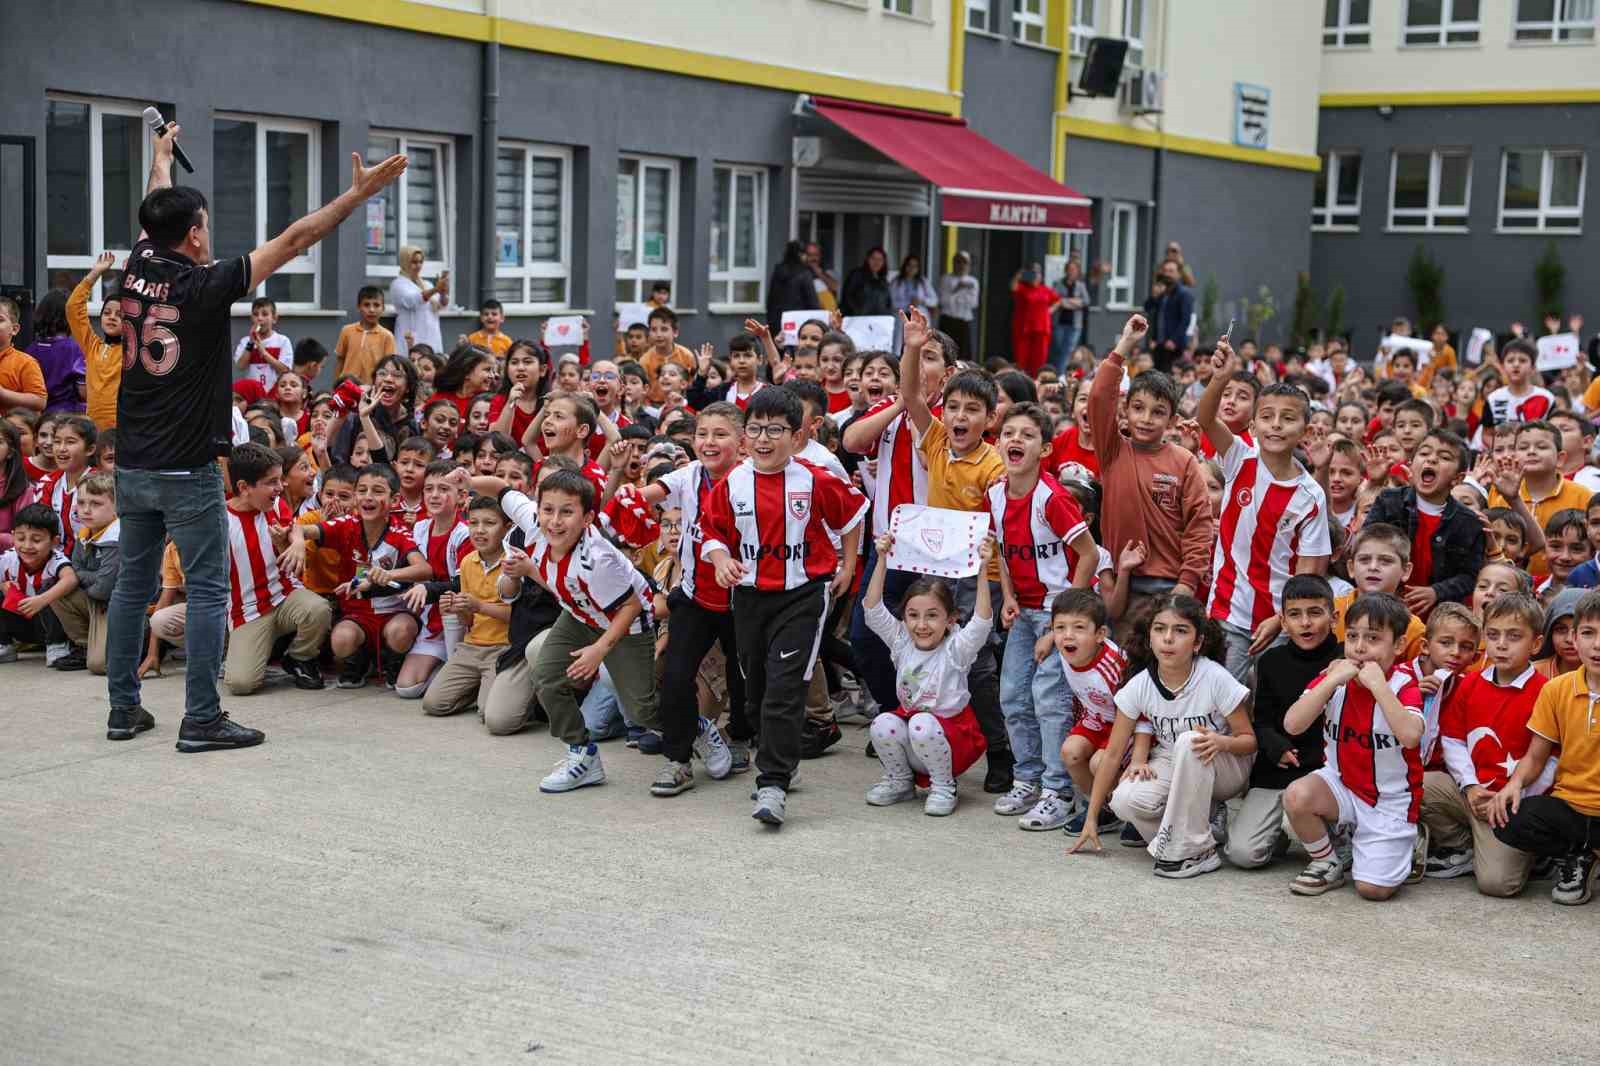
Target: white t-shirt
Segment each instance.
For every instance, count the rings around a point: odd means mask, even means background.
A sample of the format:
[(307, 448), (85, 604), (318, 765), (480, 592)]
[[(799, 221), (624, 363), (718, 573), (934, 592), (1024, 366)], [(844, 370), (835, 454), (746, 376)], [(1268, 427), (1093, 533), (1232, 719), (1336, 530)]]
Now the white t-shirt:
[(1189, 677), (1169, 700), (1162, 695), (1148, 670), (1142, 671), (1124, 685), (1114, 698), (1120, 713), (1136, 720), (1142, 717), (1149, 721), (1154, 730), (1156, 749), (1169, 748), (1181, 733), (1202, 727), (1223, 735), (1232, 735), (1227, 716), (1237, 709), (1249, 694), (1248, 688), (1235, 679), (1222, 665), (1207, 657), (1197, 659)]
[(813, 438), (797, 453), (796, 457), (824, 468), (841, 480), (850, 483), (850, 477), (836, 455)]
[(286, 336), (275, 331), (263, 340), (256, 337), (252, 328), (237, 344), (234, 353), (235, 364), (245, 354), (248, 343), (257, 341), (257, 357), (247, 365), (242, 376), (258, 381), (270, 394), (280, 373), (259, 355), (263, 350), (286, 365), (293, 365), (293, 342)]
[(1569, 475), (1569, 479), (1591, 492), (1600, 492), (1600, 467), (1589, 464)]
[(942, 717), (952, 717), (961, 713), (970, 703), (968, 673), (987, 640), (992, 628), (992, 618), (975, 617), (950, 635), (934, 649), (926, 651), (918, 649), (905, 625), (880, 603), (864, 610), (865, 622), (889, 647), (896, 670), (896, 689), (901, 705), (912, 712), (930, 712)]

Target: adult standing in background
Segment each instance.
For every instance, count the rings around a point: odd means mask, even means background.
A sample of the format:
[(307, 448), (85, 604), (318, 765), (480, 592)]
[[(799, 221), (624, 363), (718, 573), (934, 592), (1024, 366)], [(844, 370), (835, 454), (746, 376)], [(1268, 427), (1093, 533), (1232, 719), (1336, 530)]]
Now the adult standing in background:
[(939, 283), (940, 302), (939, 329), (955, 340), (963, 357), (976, 359), (973, 328), (980, 297), (980, 282), (971, 272), (971, 255), (962, 249), (956, 252), (952, 264), (952, 271), (944, 274)]
[(1179, 267), (1179, 278), (1182, 284), (1192, 289), (1197, 286), (1196, 276), (1191, 268), (1186, 262), (1180, 243), (1174, 240), (1167, 243), (1164, 259), (1174, 261)]
[(787, 242), (781, 261), (774, 266), (769, 282), (767, 297), (767, 322), (772, 329), (777, 330), (786, 311), (811, 310), (819, 308), (812, 269), (804, 261), (804, 246), (797, 239)]
[(1168, 258), (1161, 265), (1158, 278), (1165, 283), (1165, 292), (1153, 301), (1151, 310), (1155, 317), (1151, 322), (1152, 354), (1155, 369), (1170, 373), (1172, 366), (1186, 348), (1191, 322), (1194, 316), (1194, 301), (1193, 290), (1182, 282), (1182, 263)]
[(920, 257), (908, 254), (904, 259), (900, 268), (890, 285), (891, 294), (896, 312), (907, 312), (913, 308), (921, 309), (931, 321), (938, 304), (938, 296), (923, 273)]
[(845, 279), (839, 308), (845, 316), (884, 316), (894, 314), (893, 299), (887, 278), (887, 255), (882, 247), (875, 246), (868, 251), (862, 264), (850, 272)]
[(1052, 287), (1061, 301), (1054, 316), (1051, 346), (1050, 365), (1060, 375), (1064, 375), (1070, 356), (1082, 339), (1084, 322), (1089, 304), (1089, 291), (1082, 279), (1081, 263), (1075, 258), (1068, 260), (1063, 278)]
[(822, 266), (822, 247), (815, 242), (805, 244), (804, 259), (813, 276), (813, 281), (819, 308), (824, 310), (833, 311), (838, 309), (839, 282)]
[(1044, 282), (1039, 264), (1034, 262), (1029, 268), (1018, 270), (1011, 283), (1012, 303), (1011, 329), (1012, 339), (1011, 362), (1031, 377), (1044, 365), (1048, 356), (1051, 333), (1051, 316), (1059, 302), (1054, 290)]
[(426, 344), (437, 353), (446, 350), (442, 342), (439, 314), (449, 297), (449, 270), (442, 271), (437, 280), (430, 286), (420, 277), (425, 256), (421, 248), (413, 245), (404, 245), (399, 249), (398, 258), (400, 273), (391, 284), (388, 296), (389, 302), (395, 309), (396, 320), (393, 332), (408, 348), (414, 344)]
[(196, 189), (172, 185), (170, 173), (177, 125), (156, 136), (147, 192), (138, 212), (142, 231), (127, 261), (119, 289), (126, 355), (118, 399), (117, 496), (122, 566), (108, 609), (107, 680), (111, 707), (107, 727), (108, 740), (127, 740), (156, 724), (142, 705), (137, 666), (143, 656), (145, 611), (155, 596), (165, 541), (169, 533), (177, 547), (187, 585), (185, 716), (176, 741), (179, 752), (198, 752), (260, 744), (264, 734), (231, 721), (220, 707), (217, 680), (222, 660), (229, 598), (229, 520), (225, 514), (223, 472), (218, 460), (230, 451), (232, 400), (229, 350), (231, 307), (292, 259), (306, 252), (406, 168), (405, 156), (395, 155), (368, 169), (354, 153), (351, 188), (249, 254), (213, 260), (207, 199)]

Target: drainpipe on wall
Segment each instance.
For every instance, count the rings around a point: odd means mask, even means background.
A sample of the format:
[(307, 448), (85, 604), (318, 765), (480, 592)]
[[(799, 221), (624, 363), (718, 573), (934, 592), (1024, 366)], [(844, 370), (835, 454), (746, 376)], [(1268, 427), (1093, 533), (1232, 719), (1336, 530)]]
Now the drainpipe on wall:
[(478, 285), (481, 302), (494, 296), (497, 249), (495, 218), (495, 174), (496, 170), (499, 90), (499, 42), (492, 39), (484, 44), (483, 71), (483, 93), (481, 113), (480, 148), (479, 227), (480, 254)]

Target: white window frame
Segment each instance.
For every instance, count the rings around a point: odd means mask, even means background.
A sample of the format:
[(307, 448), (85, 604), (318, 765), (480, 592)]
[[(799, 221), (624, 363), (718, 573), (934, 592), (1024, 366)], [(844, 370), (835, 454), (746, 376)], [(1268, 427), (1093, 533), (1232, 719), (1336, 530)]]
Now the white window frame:
[[(1388, 229), (1392, 231), (1468, 232), (1473, 177), (1470, 150), (1463, 148), (1437, 148), (1428, 150), (1409, 150), (1396, 149), (1391, 151), (1388, 202)], [(1410, 216), (1421, 210), (1424, 216), (1419, 220), (1412, 218), (1397, 220), (1394, 203), (1395, 185), (1399, 154), (1421, 154), (1427, 151), (1429, 162), (1428, 202), (1425, 209), (1406, 208), (1401, 210)], [(1464, 157), (1468, 162), (1463, 204), (1458, 208), (1454, 205), (1441, 205), (1438, 200), (1442, 160), (1448, 156)]]
[(680, 237), (679, 227), (681, 186), (681, 168), (677, 159), (623, 152), (618, 160), (632, 160), (638, 164), (638, 179), (635, 185), (635, 260), (642, 264), (643, 254), (644, 196), (644, 173), (646, 169), (666, 169), (670, 174), (667, 222), (668, 252), (666, 265), (638, 266), (629, 270), (617, 265), (614, 270), (614, 281), (634, 281), (635, 287), (634, 302), (642, 302), (649, 297), (648, 283), (658, 280), (667, 280), (675, 294), (678, 290), (676, 275)]
[[(1097, 0), (1070, 0), (1069, 53), (1072, 57), (1085, 57), (1090, 39), (1097, 35)], [(1087, 12), (1087, 21), (1083, 19)]]
[[(969, 32), (975, 32), (989, 34), (993, 33), (992, 26), (991, 0), (966, 0), (965, 7), (965, 29)], [(977, 16), (977, 24), (974, 23), (974, 16)]]
[[(440, 222), (443, 259), (438, 261), (425, 260), (422, 269), (424, 276), (434, 277), (451, 266), (454, 254), (456, 187), (454, 164), (454, 143), (451, 137), (371, 127), (367, 139), (383, 137), (397, 139), (399, 153), (405, 155), (412, 144), (440, 149), (439, 159), (441, 192), (438, 207)], [(396, 184), (397, 237), (399, 247), (408, 244), (408, 173), (403, 171)], [(399, 275), (399, 266), (397, 262), (391, 265), (363, 268), (368, 278), (393, 278)], [(366, 255), (363, 241), (363, 260)]]
[(881, 0), (881, 7), (884, 13), (892, 16), (912, 18), (920, 17), (919, 5), (918, 0)]
[[(239, 112), (216, 112), (215, 119), (255, 123), (255, 242), (251, 248), (242, 250), (226, 249), (230, 253), (247, 254), (277, 235), (267, 233), (268, 198), (266, 193), (267, 165), (266, 135), (270, 131), (307, 135), (307, 214), (323, 206), (320, 191), (321, 154), (319, 126), (316, 122)], [(311, 246), (306, 253), (293, 258), (276, 271), (273, 276), (309, 275), (313, 282), (311, 301), (275, 301), (279, 312), (321, 309), (320, 242)], [(233, 313), (248, 313), (252, 298), (265, 295), (266, 278), (232, 306)]]
[[(572, 192), (573, 154), (570, 148), (540, 143), (501, 139), (496, 146), (496, 160), (503, 149), (523, 152), (523, 181), (521, 235), (524, 262), (520, 265), (506, 266), (495, 263), (495, 280), (518, 279), (522, 281), (523, 301), (504, 303), (507, 312), (525, 314), (565, 310), (572, 306)], [(532, 158), (556, 159), (561, 163), (561, 196), (560, 258), (558, 262), (532, 262)], [(528, 301), (529, 279), (556, 278), (564, 279), (565, 301)]]
[[(1506, 148), (1501, 155), (1498, 225), (1500, 231), (1509, 234), (1522, 234), (1581, 235), (1582, 221), (1587, 164), (1586, 152), (1578, 148), (1541, 149), (1537, 148)], [(1524, 154), (1539, 153), (1540, 160), (1539, 207), (1532, 209), (1507, 209), (1504, 204), (1509, 161), (1509, 155), (1514, 152)], [(1578, 190), (1578, 202), (1576, 207), (1554, 207), (1550, 202), (1554, 158), (1560, 156), (1578, 156), (1580, 163)], [(1533, 226), (1506, 226), (1507, 217), (1519, 219), (1535, 219)], [(1552, 218), (1575, 219), (1578, 225), (1567, 227), (1548, 225)]]
[[(1331, 49), (1371, 48), (1371, 8), (1369, 2), (1368, 13), (1368, 21), (1363, 23), (1352, 23), (1350, 11), (1352, 0), (1337, 0), (1337, 11), (1334, 25), (1329, 25), (1325, 22), (1323, 28), (1323, 48)], [(1351, 42), (1347, 39), (1353, 34), (1363, 34), (1366, 40)]]
[[(1012, 0), (1011, 24), (1010, 28), (1012, 39), (1020, 43), (1036, 46), (1044, 46), (1046, 42), (1046, 22), (1048, 6), (1048, 0)], [(1037, 30), (1038, 40), (1033, 40), (1028, 36), (1029, 30)], [(1029, 11), (1030, 4), (1038, 10)]]
[[(1481, 42), (1482, 0), (1480, 2), (1478, 18), (1468, 20), (1455, 18), (1455, 6), (1458, 0), (1441, 0), (1441, 11), (1440, 22), (1435, 26), (1424, 26), (1412, 27), (1407, 23), (1411, 0), (1407, 1), (1401, 13), (1400, 30), (1400, 47), (1405, 48), (1477, 47)], [(1431, 40), (1409, 40), (1409, 34), (1436, 31)], [(1470, 41), (1448, 41), (1450, 33), (1469, 33), (1473, 35)]]
[[(1522, 0), (1514, 0), (1513, 14), (1512, 43), (1519, 45), (1557, 44), (1562, 45), (1591, 45), (1596, 41), (1598, 20), (1593, 5), (1587, 18), (1575, 17), (1570, 14), (1570, 6), (1580, 0), (1555, 0), (1554, 19), (1524, 19), (1521, 14)], [(1519, 35), (1526, 32), (1542, 32), (1544, 36), (1523, 38)], [(1587, 36), (1573, 36), (1574, 31), (1586, 31)]]
[[(1105, 305), (1108, 310), (1132, 309), (1137, 291), (1139, 244), (1138, 237), (1139, 205), (1127, 202), (1114, 202), (1111, 206), (1111, 216), (1108, 228), (1110, 243), (1108, 258), (1111, 266), (1107, 276)], [(1121, 244), (1117, 237), (1119, 224), (1129, 227), (1127, 246), (1131, 253), (1132, 263), (1119, 263)]]
[[(766, 274), (764, 267), (767, 249), (768, 172), (765, 167), (716, 162), (713, 167), (713, 181), (717, 181), (720, 173), (727, 172), (730, 184), (727, 202), (728, 216), (716, 221), (727, 227), (729, 255), (722, 271), (707, 270), (713, 297), (719, 294), (716, 286), (722, 286), (720, 293), (725, 299), (708, 298), (708, 310), (721, 313), (764, 310)], [(754, 177), (756, 186), (754, 209), (754, 234), (755, 263), (748, 267), (736, 267), (732, 265), (733, 252), (738, 240), (736, 197), (737, 180), (741, 177)], [(758, 285), (757, 298), (753, 301), (733, 301), (732, 284), (754, 282)]]
[[(1327, 199), (1326, 203), (1314, 203), (1312, 210), (1312, 230), (1324, 232), (1358, 232), (1360, 228), (1359, 222), (1366, 167), (1361, 168), (1356, 191), (1356, 203), (1353, 208), (1337, 205), (1337, 190), (1341, 167), (1341, 159), (1352, 157), (1360, 161), (1361, 153), (1357, 150), (1333, 149), (1322, 154), (1323, 172), (1326, 176), (1325, 188)], [(1335, 217), (1347, 215), (1354, 211), (1355, 222), (1335, 221)]]
[[(1145, 40), (1148, 23), (1147, 0), (1123, 0), (1123, 37), (1128, 41), (1126, 68), (1136, 71), (1144, 69), (1146, 65)], [(1133, 12), (1138, 11), (1138, 24), (1134, 25)]]
[[(45, 103), (56, 102), (89, 106), (89, 247), (85, 255), (47, 254), (47, 272), (55, 270), (77, 270), (86, 273), (93, 265), (99, 251), (111, 251), (116, 257), (116, 266), (120, 267), (131, 252), (131, 248), (105, 248), (104, 203), (105, 198), (102, 119), (106, 115), (135, 117), (143, 123), (142, 106), (113, 99), (61, 93), (48, 93)], [(151, 165), (153, 148), (149, 132), (144, 137), (140, 173), (148, 175)], [(103, 298), (103, 281), (97, 283), (90, 297), (92, 313), (97, 313)]]

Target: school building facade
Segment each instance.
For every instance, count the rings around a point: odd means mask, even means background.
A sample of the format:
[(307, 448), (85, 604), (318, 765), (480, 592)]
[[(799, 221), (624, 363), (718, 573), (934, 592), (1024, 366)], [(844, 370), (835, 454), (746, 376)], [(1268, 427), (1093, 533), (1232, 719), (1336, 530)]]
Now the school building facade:
[[(1570, 64), (1524, 104), (1416, 101), (1436, 89), (1395, 83), (1403, 63), (1384, 54), (1377, 10), (1367, 51), (1349, 34), (1330, 46), (1321, 3), (1233, 0), (1219, 6), (1163, 0), (765, 0), (761, 3), (498, 0), (56, 0), (50, 15), (12, 25), (8, 90), (0, 100), (0, 287), (34, 291), (72, 284), (101, 249), (127, 250), (150, 153), (140, 111), (150, 103), (178, 122), (196, 173), (178, 177), (211, 197), (217, 254), (247, 250), (347, 184), (350, 155), (409, 155), (404, 181), (267, 284), (288, 335), (333, 341), (363, 284), (389, 285), (402, 243), (424, 248), (426, 278), (450, 269), (454, 303), (442, 326), (447, 341), (471, 329), (480, 297), (499, 297), (518, 336), (552, 313), (585, 313), (606, 324), (616, 303), (644, 299), (655, 280), (670, 281), (686, 344), (726, 340), (748, 314), (764, 315), (767, 279), (791, 236), (816, 240), (839, 281), (876, 245), (892, 262), (917, 253), (936, 275), (958, 247), (972, 253), (986, 290), (979, 327), (985, 355), (1009, 350), (1007, 282), (1021, 265), (1079, 254), (1096, 284), (1088, 336), (1099, 347), (1142, 300), (1168, 240), (1180, 241), (1218, 328), (1271, 298), (1277, 310), (1263, 332), (1284, 334), (1298, 272), (1345, 285), (1349, 322), (1393, 315), (1410, 246), (1419, 239), (1471, 260), (1446, 268), (1446, 306), (1495, 296), (1501, 263), (1544, 242), (1469, 222), (1467, 235), (1384, 226), (1377, 169), (1395, 134), (1442, 136), (1492, 154), (1485, 131), (1503, 122), (1507, 136), (1549, 124), (1537, 148), (1565, 127), (1595, 127), (1572, 85), (1595, 82), (1593, 43), (1567, 39), (1537, 55)], [(1086, 98), (1075, 88), (1094, 37), (1126, 41), (1128, 57), (1115, 95)], [(1356, 151), (1365, 162), (1356, 229), (1324, 188), (1332, 153)], [(1539, 235), (1566, 245), (1571, 290), (1596, 280), (1578, 252), (1584, 239), (1559, 210), (1539, 214)], [(1487, 163), (1474, 161), (1473, 207), (1494, 203)], [(1392, 115), (1358, 94), (1393, 85)], [(1362, 0), (1337, 0), (1326, 9), (1365, 17)], [(117, 25), (116, 34), (81, 33), (87, 25)], [(1480, 0), (1486, 14), (1518, 0)], [(1551, 173), (1571, 170), (1558, 152)]]

